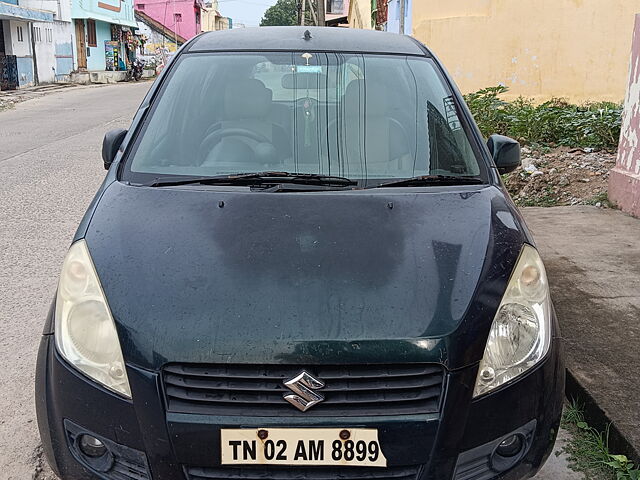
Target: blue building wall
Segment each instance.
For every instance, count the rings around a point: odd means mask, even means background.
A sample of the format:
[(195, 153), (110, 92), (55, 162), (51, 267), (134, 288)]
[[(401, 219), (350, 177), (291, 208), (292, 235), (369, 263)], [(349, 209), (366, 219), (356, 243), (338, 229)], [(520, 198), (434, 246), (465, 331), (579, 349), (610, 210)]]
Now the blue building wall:
[(32, 85), (34, 81), (33, 63), (32, 59), (29, 55), (29, 57), (17, 57), (16, 61), (17, 65), (19, 84), (19, 86), (25, 86)]
[(96, 21), (96, 47), (89, 47), (89, 55), (87, 58), (87, 68), (89, 71), (96, 70), (105, 70), (106, 66), (105, 53), (105, 41), (111, 41), (111, 27), (109, 23), (100, 21)]

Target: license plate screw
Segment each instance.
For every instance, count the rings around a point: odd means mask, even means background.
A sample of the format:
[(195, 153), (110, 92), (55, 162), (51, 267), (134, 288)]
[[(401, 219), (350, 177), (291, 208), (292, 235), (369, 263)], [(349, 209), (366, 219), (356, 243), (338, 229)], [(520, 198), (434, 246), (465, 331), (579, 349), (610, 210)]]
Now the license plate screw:
[(259, 439), (264, 440), (268, 437), (268, 431), (263, 429), (260, 429), (257, 433)]
[(349, 431), (345, 429), (340, 432), (339, 435), (342, 440), (348, 440), (350, 437), (350, 433)]

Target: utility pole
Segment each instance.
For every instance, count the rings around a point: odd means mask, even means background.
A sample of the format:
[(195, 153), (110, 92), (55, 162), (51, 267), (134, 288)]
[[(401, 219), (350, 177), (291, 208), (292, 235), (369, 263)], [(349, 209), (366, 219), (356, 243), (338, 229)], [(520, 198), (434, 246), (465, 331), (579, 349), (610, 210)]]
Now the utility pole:
[(312, 25), (317, 26), (326, 26), (326, 9), (325, 0), (302, 0), (301, 17), (300, 25), (305, 25), (305, 13), (306, 7), (308, 2), (309, 11), (311, 19)]
[(405, 24), (406, 4), (406, 0), (399, 0), (399, 17), (400, 15), (399, 24), (399, 33), (404, 35), (405, 31)]
[(320, 26), (326, 26), (326, 3), (325, 5), (326, 0), (317, 0), (317, 25)]
[(174, 36), (176, 52), (178, 51), (177, 28), (178, 30), (175, 4), (175, 0), (173, 0), (173, 17), (174, 23), (173, 21), (174, 29)]

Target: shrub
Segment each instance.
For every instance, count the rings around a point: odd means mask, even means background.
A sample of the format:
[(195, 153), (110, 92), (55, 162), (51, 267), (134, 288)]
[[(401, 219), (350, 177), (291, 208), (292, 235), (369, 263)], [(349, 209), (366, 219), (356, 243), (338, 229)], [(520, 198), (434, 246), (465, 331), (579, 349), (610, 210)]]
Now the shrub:
[(531, 99), (520, 97), (510, 102), (502, 100), (500, 96), (509, 90), (505, 85), (487, 88), (465, 95), (465, 99), (483, 135), (487, 137), (494, 133), (510, 136), (525, 144), (551, 147), (555, 146), (586, 147), (611, 150), (617, 148), (621, 125), (622, 105), (608, 102), (589, 103), (578, 106), (561, 99), (552, 99), (537, 106)]

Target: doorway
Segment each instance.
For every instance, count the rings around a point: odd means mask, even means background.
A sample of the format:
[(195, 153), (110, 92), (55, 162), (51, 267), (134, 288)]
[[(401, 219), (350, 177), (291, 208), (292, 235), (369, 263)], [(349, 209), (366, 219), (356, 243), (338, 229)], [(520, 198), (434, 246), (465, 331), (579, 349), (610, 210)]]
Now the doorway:
[(3, 56), (6, 54), (5, 47), (4, 34), (4, 30), (3, 25), (4, 21), (0, 18), (0, 55)]
[(85, 25), (83, 19), (75, 19), (75, 26), (76, 44), (78, 67), (78, 71), (86, 71), (87, 67), (87, 48), (85, 34)]
[(11, 47), (5, 43), (4, 39), (5, 27), (8, 31), (8, 21), (0, 20), (0, 90), (14, 90), (18, 88), (19, 80), (18, 81), (17, 59), (15, 55), (7, 55), (7, 51)]

